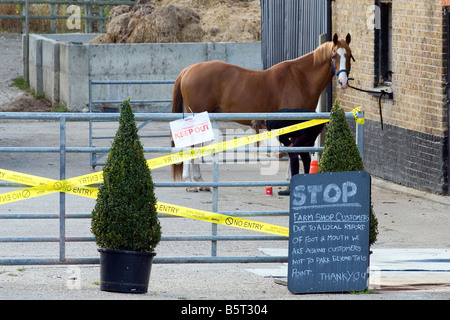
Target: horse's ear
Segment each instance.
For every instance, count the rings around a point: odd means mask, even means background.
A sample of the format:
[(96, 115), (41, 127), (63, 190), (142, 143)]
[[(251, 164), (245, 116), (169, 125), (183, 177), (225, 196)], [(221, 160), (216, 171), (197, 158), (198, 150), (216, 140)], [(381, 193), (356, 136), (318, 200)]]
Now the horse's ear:
[(351, 41), (351, 35), (348, 33), (346, 37), (346, 43), (349, 45)]
[(336, 32), (333, 37), (333, 41), (334, 45), (337, 45), (338, 43), (338, 35)]

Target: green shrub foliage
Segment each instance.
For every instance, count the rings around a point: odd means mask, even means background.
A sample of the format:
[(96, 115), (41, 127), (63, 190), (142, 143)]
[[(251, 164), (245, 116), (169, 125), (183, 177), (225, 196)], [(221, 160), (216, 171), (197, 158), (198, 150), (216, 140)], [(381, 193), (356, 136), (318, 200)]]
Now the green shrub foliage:
[(138, 251), (153, 251), (161, 238), (161, 229), (156, 210), (156, 200), (151, 173), (145, 159), (142, 145), (139, 139), (138, 132), (129, 100), (122, 103), (118, 130), (113, 141), (103, 172), (104, 182), (99, 189), (97, 201), (92, 214), (91, 230), (95, 237), (97, 245), (102, 248)]
[[(340, 101), (338, 99), (333, 105), (330, 115), (330, 120), (326, 136), (324, 150), (320, 162), (318, 172), (331, 172), (354, 171), (363, 171), (364, 169), (363, 162), (345, 116), (345, 112), (340, 107)], [(370, 213), (370, 228), (369, 241), (370, 245), (376, 242), (378, 231), (378, 222), (371, 204)]]

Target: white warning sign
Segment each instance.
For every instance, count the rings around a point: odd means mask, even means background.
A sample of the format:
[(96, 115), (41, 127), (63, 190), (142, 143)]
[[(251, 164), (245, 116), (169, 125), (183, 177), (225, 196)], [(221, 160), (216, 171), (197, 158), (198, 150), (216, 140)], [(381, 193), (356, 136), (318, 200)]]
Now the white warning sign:
[(203, 112), (188, 117), (170, 122), (170, 127), (175, 147), (179, 148), (191, 146), (197, 144), (214, 140), (214, 135), (211, 124), (209, 116), (207, 112)]

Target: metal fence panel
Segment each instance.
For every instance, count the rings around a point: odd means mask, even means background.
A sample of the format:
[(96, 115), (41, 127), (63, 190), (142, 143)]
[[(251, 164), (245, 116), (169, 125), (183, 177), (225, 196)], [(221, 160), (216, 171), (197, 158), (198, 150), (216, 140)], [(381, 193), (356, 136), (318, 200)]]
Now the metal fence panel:
[[(90, 219), (91, 213), (66, 214), (66, 201), (64, 192), (60, 192), (59, 201), (59, 214), (52, 213), (28, 214), (11, 212), (7, 213), (0, 213), (0, 219), (31, 219), (58, 220), (59, 230), (59, 237), (0, 237), (0, 243), (26, 242), (52, 242), (59, 243), (59, 258), (8, 258), (0, 259), (0, 265), (27, 265), (50, 264), (94, 264), (99, 263), (99, 258), (66, 258), (66, 242), (91, 242), (95, 239), (91, 237), (66, 236), (66, 219)], [(59, 153), (60, 180), (64, 180), (66, 176), (66, 153), (86, 153), (104, 151), (105, 148), (81, 147), (68, 147), (66, 143), (66, 131), (67, 121), (118, 120), (120, 114), (92, 113), (17, 113), (5, 112), (0, 114), (0, 121), (6, 121), (16, 119), (55, 121), (59, 121), (59, 147), (0, 147), (0, 153), (29, 152), (42, 152)], [(217, 256), (215, 248), (217, 241), (243, 241), (278, 240), (287, 241), (286, 237), (267, 235), (261, 235), (223, 236), (217, 235), (213, 228), (210, 236), (164, 236), (161, 241), (211, 241), (211, 257), (173, 257), (155, 258), (155, 263), (212, 263), (287, 262), (287, 256), (269, 257), (259, 257), (247, 256), (231, 257)], [(221, 182), (216, 174), (212, 182), (200, 182), (187, 183), (183, 182), (155, 183), (155, 187), (209, 186), (213, 188), (212, 199), (213, 212), (217, 212), (217, 191), (219, 187), (266, 186), (288, 186), (290, 181), (237, 181)], [(300, 119), (304, 120), (315, 119), (326, 119), (330, 118), (330, 113), (261, 113), (215, 114), (210, 114), (211, 121), (278, 119)], [(162, 113), (136, 113), (135, 117), (136, 121), (156, 120), (163, 121), (182, 119), (184, 114)], [(290, 212), (276, 211), (238, 212), (218, 212), (223, 214), (246, 217), (271, 215), (276, 216), (287, 216)], [(363, 153), (363, 125), (356, 124), (356, 138), (361, 157)], [(324, 148), (281, 148), (277, 151), (286, 152), (318, 152)], [(25, 187), (21, 184), (0, 181), (0, 187)], [(161, 152), (161, 148), (144, 148), (144, 152)], [(179, 148), (169, 148), (165, 151), (180, 152)], [(353, 113), (346, 113), (347, 119), (354, 119)], [(358, 118), (364, 118), (363, 112), (358, 112)], [(218, 170), (218, 166), (216, 165), (213, 170)]]
[[(71, 14), (67, 13), (67, 15), (57, 15), (55, 7), (60, 7), (64, 5), (74, 5), (79, 7), (83, 7), (84, 11), (79, 11), (85, 13), (78, 18), (88, 21), (96, 21), (99, 25), (99, 32), (104, 33), (105, 22), (109, 20), (109, 16), (105, 16), (104, 11), (105, 6), (110, 7), (121, 5), (134, 5), (136, 1), (130, 0), (110, 0), (108, 1), (94, 0), (20, 0), (2, 0), (0, 4), (14, 4), (22, 6), (22, 10), (21, 15), (0, 15), (0, 19), (17, 19), (22, 20), (24, 34), (26, 26), (23, 24), (28, 24), (28, 19), (46, 19), (51, 21), (51, 33), (56, 33), (56, 20), (61, 19), (68, 19)], [(29, 15), (29, 4), (48, 5), (50, 6), (50, 15)], [(88, 23), (85, 24), (85, 33), (92, 32), (92, 26)], [(98, 15), (93, 11), (92, 7), (98, 7)]]

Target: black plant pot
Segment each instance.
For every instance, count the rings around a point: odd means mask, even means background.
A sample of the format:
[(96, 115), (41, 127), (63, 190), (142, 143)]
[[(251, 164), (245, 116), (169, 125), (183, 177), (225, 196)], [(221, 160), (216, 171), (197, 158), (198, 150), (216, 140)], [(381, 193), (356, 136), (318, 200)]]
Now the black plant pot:
[(110, 291), (128, 293), (146, 293), (148, 289), (148, 286), (153, 259), (156, 253), (150, 252), (144, 252), (123, 250), (105, 249), (97, 249), (100, 253), (100, 290), (105, 291)]

